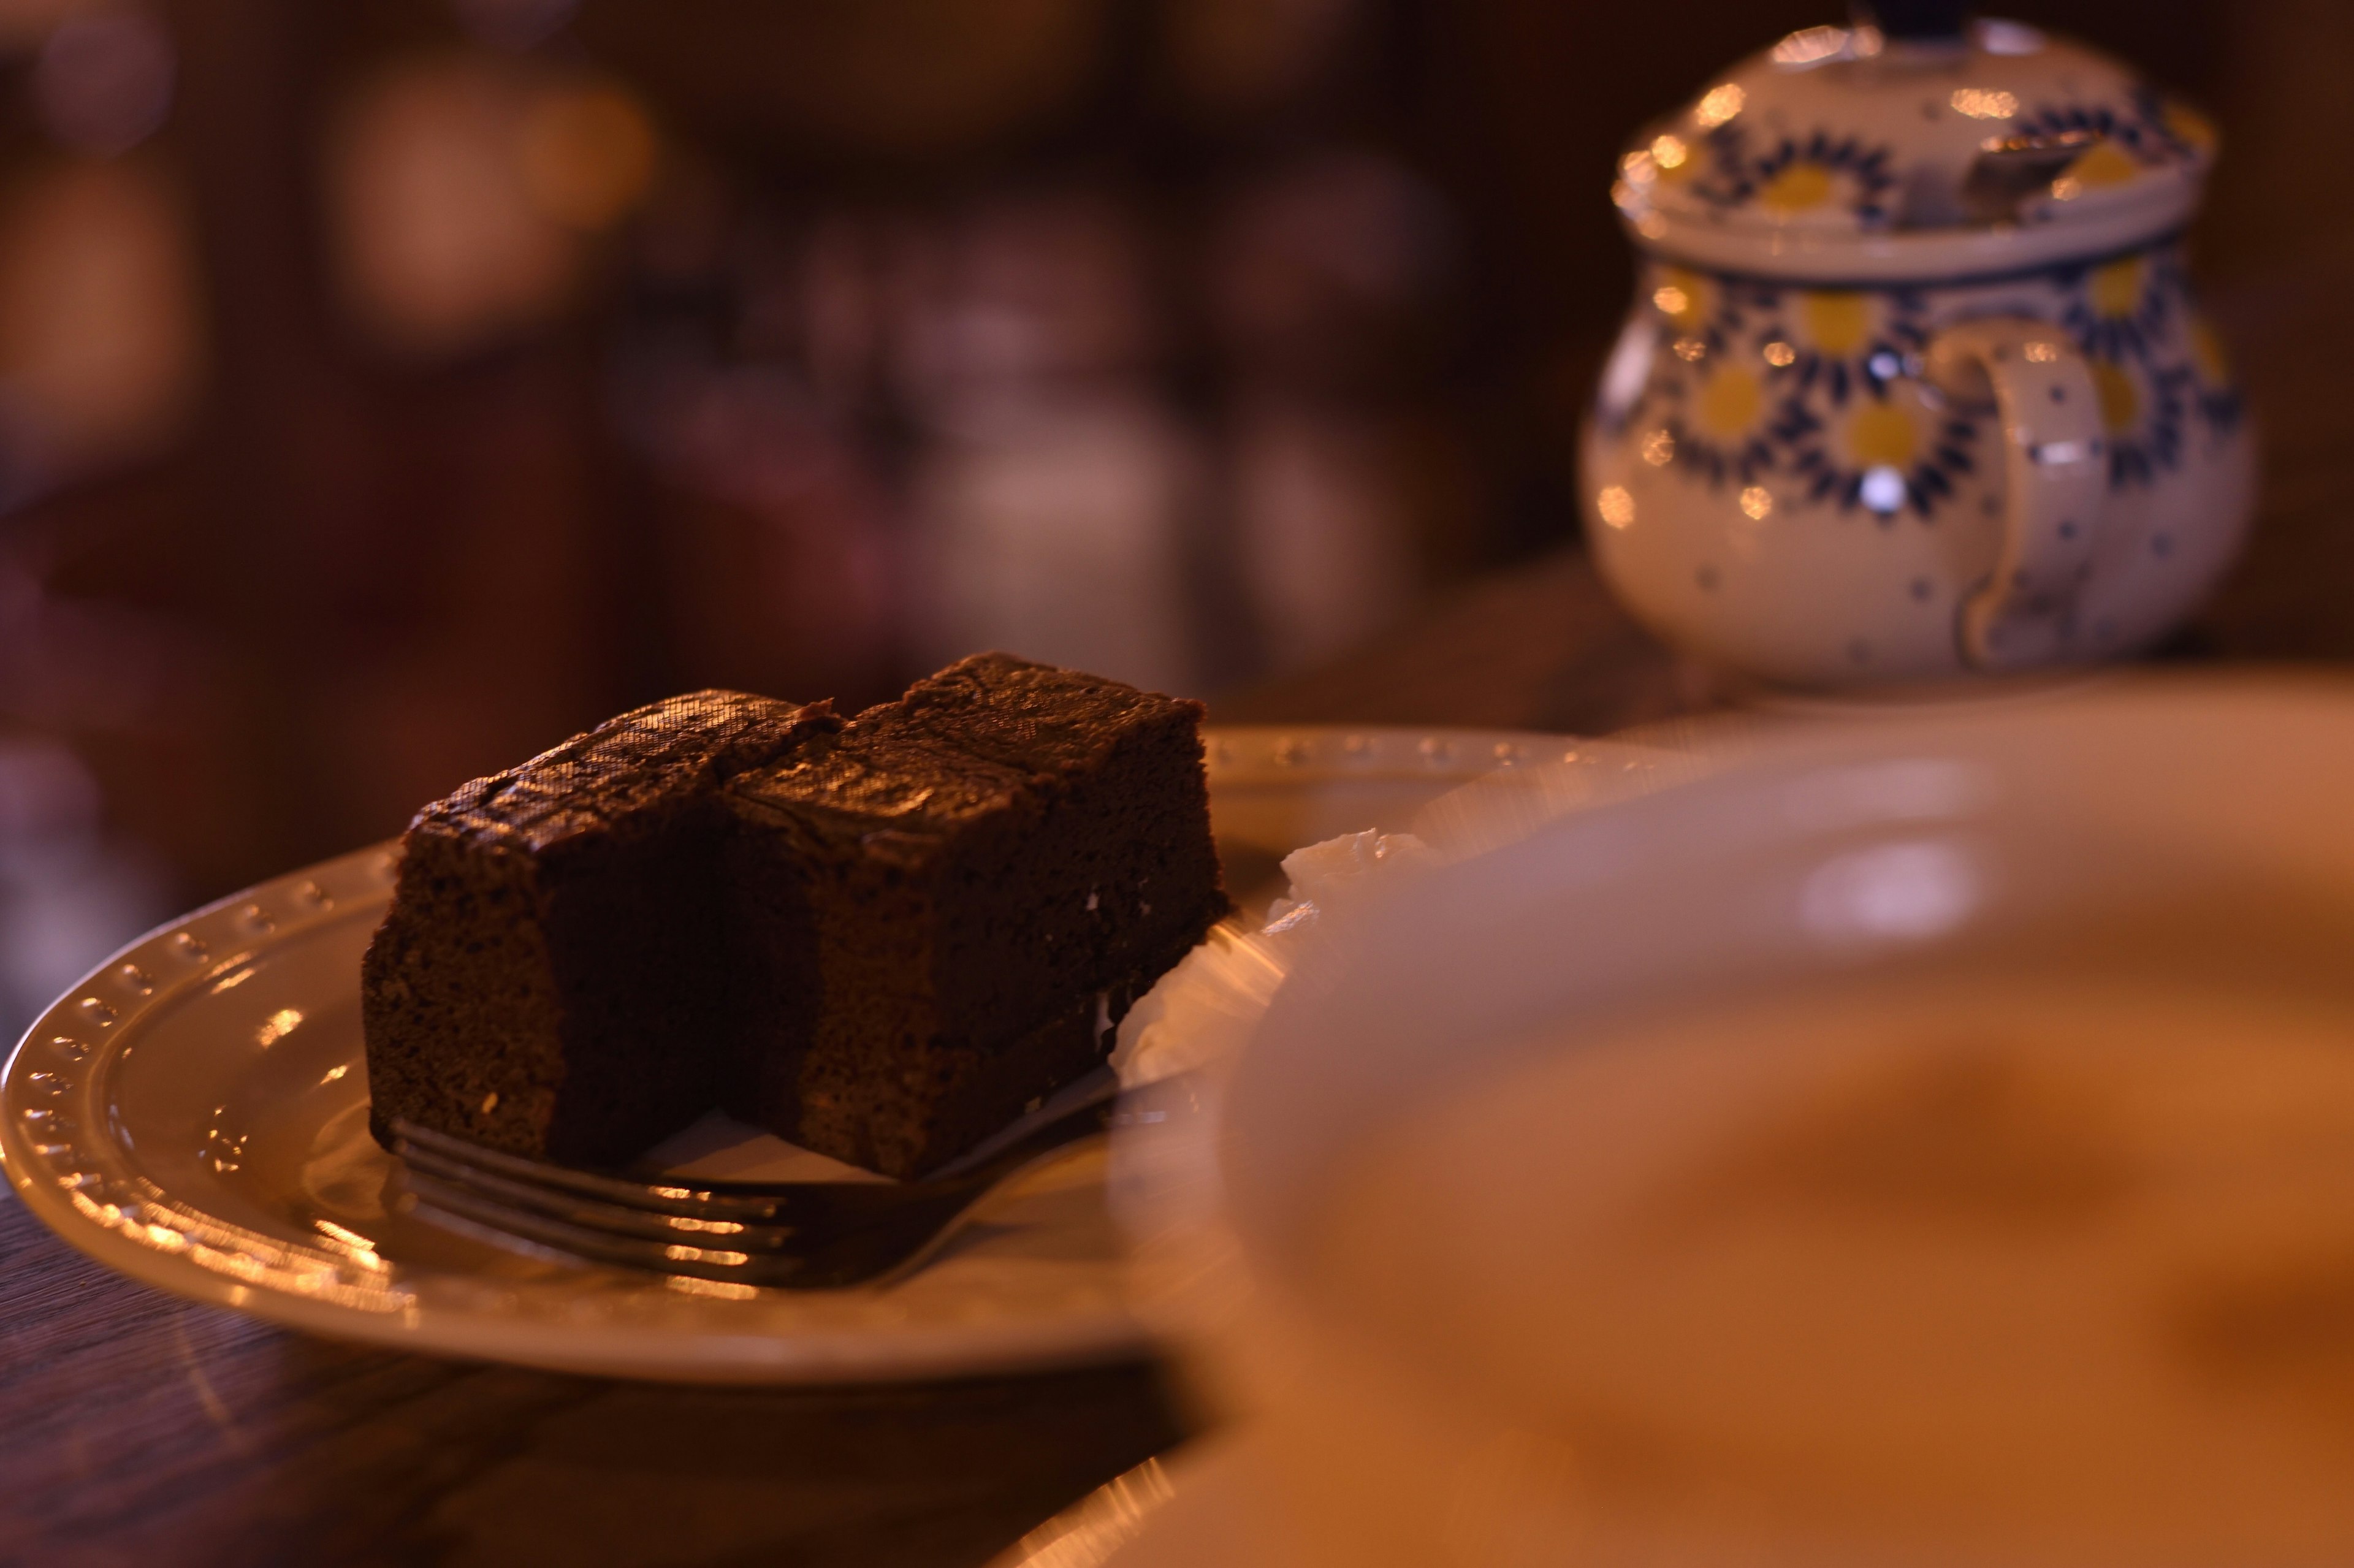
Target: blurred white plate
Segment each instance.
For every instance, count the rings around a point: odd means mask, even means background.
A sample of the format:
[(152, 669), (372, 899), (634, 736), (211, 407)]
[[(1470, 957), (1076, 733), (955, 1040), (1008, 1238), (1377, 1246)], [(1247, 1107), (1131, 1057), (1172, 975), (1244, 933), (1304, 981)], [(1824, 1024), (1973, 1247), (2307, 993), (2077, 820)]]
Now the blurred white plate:
[(1264, 1456), (1256, 1451), (1249, 1436), (1228, 1433), (1189, 1446), (1166, 1458), (1150, 1459), (1113, 1479), (1024, 1537), (992, 1564), (991, 1568), (1288, 1568), (1301, 1559), (1283, 1548), (1282, 1515), (1267, 1485)]
[[(389, 897), (392, 856), (379, 845), (255, 887), (158, 929), (120, 953), (37, 1019), (0, 1073), (0, 1161), (25, 1203), (75, 1246), (143, 1283), (328, 1336), (580, 1372), (710, 1382), (779, 1383), (909, 1379), (1020, 1370), (1119, 1358), (1145, 1349), (1148, 1334), (1125, 1300), (1121, 1245), (1104, 1206), (1101, 1151), (1084, 1150), (1012, 1187), (936, 1263), (888, 1288), (790, 1294), (571, 1266), (513, 1254), (386, 1211), (379, 1198), (392, 1161), (369, 1138), (357, 980), (359, 958)], [(1578, 742), (1526, 733), (1269, 727), (1212, 729), (1208, 750), (1214, 823), (1237, 895), (1247, 900), (1290, 847), (1368, 826), (1396, 832), (1434, 796), (1501, 765), (1561, 760)], [(752, 1176), (797, 1153), (766, 1137), (711, 1150), (684, 1170)], [(1588, 749), (1595, 768), (1623, 767), (1607, 747)]]
[[(2241, 1105), (2285, 1104), (2297, 1078), (2267, 1076), (2274, 1004), (2311, 1007), (2342, 1033), (2354, 969), (2354, 683), (2341, 673), (2141, 673), (2036, 702), (1960, 705), (1780, 731), (1751, 726), (1707, 747), (1717, 768), (1679, 789), (1547, 824), (1506, 853), (1463, 859), (1307, 948), (1220, 1086), (1214, 1114), (1129, 1128), (1113, 1146), (1161, 1194), (1191, 1166), (1206, 1201), (1167, 1322), (1195, 1353), (1188, 1384), (1249, 1414), (1260, 1445), (1253, 1486), (1281, 1476), (1282, 1520), (1305, 1542), (1297, 1562), (1420, 1565), (1558, 1559), (1506, 1549), (1575, 1530), (1577, 1561), (1728, 1563), (2354, 1563), (2343, 1453), (2264, 1389), (2312, 1387), (2322, 1374), (2237, 1372), (2189, 1377), (2141, 1280), (2224, 1277), (2241, 1245), (2251, 1256), (2336, 1258), (2332, 1174), (2268, 1179), (2253, 1152), (2192, 1164), (2191, 1148), (2233, 1149)], [(2065, 1237), (2041, 1225), (1951, 1227), (1893, 1266), (1880, 1256), (1893, 1210), (1844, 1232), (1814, 1213), (1741, 1230), (1743, 1286), (1714, 1306), (1712, 1243), (1670, 1226), (1627, 1247), (1621, 1306), (1564, 1274), (1456, 1316), (1384, 1308), (1408, 1280), (1458, 1285), (1479, 1262), (1574, 1245), (1506, 1200), (1532, 1171), (1634, 1169), (1635, 1142), (1583, 1168), (1554, 1164), (1588, 1129), (1555, 1122), (1479, 1128), (1497, 1156), (1463, 1179), (1462, 1146), (1423, 1144), (1409, 1174), (1468, 1216), (1453, 1244), (1373, 1267), (1336, 1266), (1324, 1227), (1352, 1177), (1410, 1148), (1434, 1108), (1534, 1081), (1624, 1022), (1704, 1014), (1723, 1040), (1766, 1044), (1764, 1022), (1787, 1003), (1965, 979), (2021, 1028), (2078, 982), (2128, 1031), (2154, 1007), (2233, 1009), (2241, 1093), (2168, 1126), (2164, 1176)], [(1968, 1269), (1984, 1284), (1946, 1328), (1925, 1312), (1875, 1352), (1837, 1336), (1718, 1336), (1711, 1325), (1794, 1321), (1756, 1281), (1821, 1274), (1847, 1243), (1859, 1282)], [(1529, 1435), (1641, 1433), (1642, 1482), (1579, 1481), (1577, 1455)], [(1826, 1365), (1910, 1355), (1924, 1379), (1876, 1425), (1885, 1388), (1793, 1371), (1818, 1347)], [(1515, 1319), (1559, 1346), (1608, 1344), (1578, 1364), (1522, 1339), (1466, 1372), (1464, 1339)], [(2094, 1097), (2048, 1102), (2117, 1128), (2156, 1125)], [(2016, 1048), (1959, 1009), (1922, 1029)], [(1653, 1078), (1659, 1104), (1706, 1101), (1691, 1076)], [(1140, 1231), (1133, 1302), (1150, 1317), (1150, 1230)], [(1385, 1208), (1382, 1235), (1433, 1233), (1432, 1217)], [(1142, 1554), (1148, 1528), (1119, 1568), (1173, 1560)]]

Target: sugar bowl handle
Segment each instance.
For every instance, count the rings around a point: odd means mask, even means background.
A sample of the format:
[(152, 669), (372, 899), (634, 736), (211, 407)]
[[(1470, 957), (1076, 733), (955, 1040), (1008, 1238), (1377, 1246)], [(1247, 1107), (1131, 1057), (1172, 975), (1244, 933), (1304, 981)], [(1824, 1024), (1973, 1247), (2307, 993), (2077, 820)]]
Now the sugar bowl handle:
[(2066, 335), (2044, 322), (1991, 317), (1960, 323), (1941, 334), (1930, 345), (1926, 366), (1930, 379), (1950, 397), (1996, 405), (2004, 445), (2005, 500), (1999, 552), (1992, 572), (1962, 603), (1957, 633), (1963, 658), (1980, 670), (1999, 672), (2067, 661), (2076, 641), (2076, 605), (2094, 569), (2094, 550), (2106, 494), (2107, 453), (2099, 399), (2086, 361)]

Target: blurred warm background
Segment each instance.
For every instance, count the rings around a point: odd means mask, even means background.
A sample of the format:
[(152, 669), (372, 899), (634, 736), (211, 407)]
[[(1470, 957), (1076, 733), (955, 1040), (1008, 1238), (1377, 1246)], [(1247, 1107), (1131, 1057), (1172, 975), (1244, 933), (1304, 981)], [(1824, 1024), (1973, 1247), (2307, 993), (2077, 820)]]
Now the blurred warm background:
[[(1570, 440), (1593, 366), (1623, 307), (1628, 268), (1606, 194), (1620, 135), (1736, 55), (1835, 15), (1838, 0), (0, 0), (0, 1023), (12, 1029), (118, 940), (189, 904), (398, 830), (417, 804), (641, 700), (705, 683), (865, 704), (955, 655), (994, 645), (1214, 698), (1341, 658), (1479, 575), (1575, 543)], [(2094, 38), (2214, 107), (2233, 136), (2200, 251), (2223, 315), (2260, 336), (2305, 298), (2278, 281), (2349, 253), (2339, 89), (2354, 32), (2338, 0), (2045, 0), (2028, 18)]]

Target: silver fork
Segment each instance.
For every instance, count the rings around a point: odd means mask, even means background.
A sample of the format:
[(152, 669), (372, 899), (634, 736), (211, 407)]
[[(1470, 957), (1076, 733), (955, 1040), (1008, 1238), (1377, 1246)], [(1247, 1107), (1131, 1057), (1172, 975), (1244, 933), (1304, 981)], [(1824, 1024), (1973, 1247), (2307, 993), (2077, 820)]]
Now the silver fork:
[(1012, 1176), (1121, 1120), (1117, 1084), (1108, 1084), (1099, 1095), (1023, 1129), (1007, 1142), (931, 1178), (902, 1182), (758, 1182), (677, 1179), (643, 1181), (567, 1168), (489, 1150), (403, 1120), (393, 1120), (394, 1151), (402, 1160), (402, 1208), (429, 1221), (488, 1229), (578, 1259), (709, 1280), (795, 1289), (834, 1288), (879, 1281), (919, 1264), (959, 1227), (983, 1197)]

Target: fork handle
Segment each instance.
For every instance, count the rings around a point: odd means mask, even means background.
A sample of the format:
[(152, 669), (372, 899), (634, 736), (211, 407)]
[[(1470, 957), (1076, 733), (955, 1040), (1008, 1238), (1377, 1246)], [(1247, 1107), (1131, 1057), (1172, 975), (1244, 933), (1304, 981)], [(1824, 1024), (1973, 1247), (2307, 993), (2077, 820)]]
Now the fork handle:
[(1111, 1079), (1096, 1095), (1076, 1106), (1023, 1131), (1020, 1136), (967, 1165), (963, 1157), (918, 1180), (924, 1185), (951, 1182), (993, 1185), (1020, 1169), (1070, 1144), (1108, 1130), (1116, 1114), (1122, 1091), (1116, 1079)]

